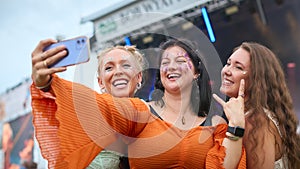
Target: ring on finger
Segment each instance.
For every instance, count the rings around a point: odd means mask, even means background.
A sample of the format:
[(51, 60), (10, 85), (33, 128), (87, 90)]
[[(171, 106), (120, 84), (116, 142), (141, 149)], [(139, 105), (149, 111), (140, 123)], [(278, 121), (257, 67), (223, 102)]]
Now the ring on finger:
[(48, 68), (48, 65), (45, 59), (43, 62), (43, 63), (46, 68)]

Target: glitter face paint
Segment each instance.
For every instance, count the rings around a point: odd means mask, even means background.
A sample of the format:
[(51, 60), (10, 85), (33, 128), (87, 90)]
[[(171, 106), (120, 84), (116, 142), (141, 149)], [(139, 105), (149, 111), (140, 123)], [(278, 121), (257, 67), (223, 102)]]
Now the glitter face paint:
[(186, 52), (183, 56), (187, 59), (188, 62), (187, 62), (190, 69), (192, 69), (192, 61), (191, 61), (189, 56)]
[(172, 60), (172, 58), (174, 58), (176, 66), (179, 71), (190, 71), (192, 68), (192, 64), (191, 60), (186, 52), (179, 52), (176, 54), (168, 53), (164, 54), (162, 59), (161, 66), (160, 70), (165, 73), (170, 69), (170, 65)]

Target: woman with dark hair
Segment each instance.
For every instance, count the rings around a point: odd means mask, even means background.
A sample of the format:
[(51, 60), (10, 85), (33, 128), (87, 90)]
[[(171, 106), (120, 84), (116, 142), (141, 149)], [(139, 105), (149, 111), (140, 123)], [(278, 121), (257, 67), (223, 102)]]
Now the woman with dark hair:
[[(49, 68), (43, 64), (53, 62), (65, 56), (64, 47), (60, 46), (44, 52), (44, 47), (52, 43), (51, 39), (40, 42), (32, 54), (32, 73), (33, 83), (31, 87), (32, 104), (36, 134), (44, 157), (48, 160), (49, 168), (85, 168), (100, 152), (114, 141), (116, 134), (122, 136), (124, 141), (128, 146), (128, 157), (131, 168), (246, 168), (246, 162), (245, 152), (242, 146), (242, 135), (236, 140), (225, 136), (228, 126), (227, 124), (215, 124), (211, 126), (203, 126), (209, 109), (209, 101), (202, 100), (201, 106), (192, 102), (191, 93), (199, 93), (198, 84), (192, 85), (194, 80), (200, 77), (201, 84), (210, 84), (202, 75), (205, 66), (201, 60), (196, 59), (190, 51), (196, 51), (192, 47), (183, 41), (179, 41), (172, 45), (165, 48), (161, 53), (160, 74), (161, 83), (164, 88), (163, 95), (160, 99), (164, 106), (156, 105), (155, 101), (148, 103), (136, 98), (117, 98), (107, 94), (100, 94), (82, 85), (64, 80), (52, 73), (66, 70), (63, 68)], [(244, 127), (245, 119), (242, 113), (236, 112), (230, 112), (226, 114), (230, 123), (237, 126)], [(41, 92), (42, 88), (37, 86), (46, 86), (51, 88), (45, 93)], [(187, 45), (190, 49), (178, 46), (177, 43)], [(207, 90), (202, 92), (210, 92), (209, 85)], [(198, 101), (202, 99), (199, 94)]]
[[(230, 106), (238, 104), (245, 105), (245, 109), (244, 114), (246, 119), (245, 134), (243, 142), (245, 146), (247, 155), (247, 168), (254, 169), (260, 168), (279, 169), (283, 168), (296, 169), (300, 169), (300, 137), (296, 132), (299, 121), (293, 109), (292, 99), (286, 83), (284, 73), (279, 61), (273, 52), (263, 45), (253, 42), (244, 42), (234, 50), (233, 54), (230, 56), (221, 72), (222, 80), (220, 91), (230, 97), (230, 100), (226, 103), (219, 98), (215, 97), (223, 106), (225, 112), (235, 110)], [(241, 102), (234, 102), (233, 97), (237, 97), (241, 79), (245, 81), (245, 92), (243, 96), (245, 99), (245, 103)]]
[[(194, 112), (197, 112), (198, 116), (203, 117), (207, 116), (210, 109), (210, 107), (212, 92), (209, 76), (207, 71), (203, 62), (202, 64), (201, 56), (197, 50), (195, 50), (195, 45), (191, 42), (183, 39), (181, 40), (170, 40), (164, 43), (160, 46), (161, 52), (161, 56), (165, 50), (170, 47), (177, 46), (185, 50), (185, 54), (189, 57), (195, 68), (195, 72), (197, 75), (192, 82), (192, 86), (191, 101)], [(152, 95), (152, 101), (156, 101), (156, 104), (160, 104), (160, 106), (164, 107), (163, 94), (165, 90), (164, 85), (162, 84), (160, 72), (158, 70), (155, 83), (155, 89)], [(159, 63), (161, 63), (163, 58), (160, 57)]]

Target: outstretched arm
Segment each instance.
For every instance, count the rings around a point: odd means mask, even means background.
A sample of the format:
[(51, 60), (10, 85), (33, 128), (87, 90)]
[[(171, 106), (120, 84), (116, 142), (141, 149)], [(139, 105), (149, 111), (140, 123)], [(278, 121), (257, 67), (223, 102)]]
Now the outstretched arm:
[(38, 89), (33, 85), (31, 86), (32, 96), (32, 108), (34, 116), (33, 121), (37, 138), (43, 155), (49, 161), (49, 168), (85, 168), (101, 150), (114, 141), (116, 132), (127, 136), (135, 138), (143, 129), (146, 125), (151, 114), (150, 113), (146, 104), (139, 99), (114, 98), (107, 94), (100, 94), (82, 85), (64, 80), (53, 74), (51, 90), (55, 97), (49, 95), (49, 93), (45, 93)]
[(33, 120), (36, 136), (40, 145), (43, 157), (48, 160), (49, 168), (85, 168), (102, 149), (113, 141), (115, 133), (118, 132), (127, 136), (136, 136), (146, 125), (150, 114), (148, 108), (145, 103), (138, 99), (118, 99), (106, 94), (101, 95), (90, 89), (82, 85), (64, 80), (55, 75), (54, 73), (65, 71), (66, 67), (56, 68), (48, 68), (48, 64), (52, 64), (66, 55), (64, 46), (57, 47), (44, 52), (43, 48), (56, 41), (49, 39), (40, 42), (32, 54), (32, 75), (33, 83), (31, 87), (32, 103)]

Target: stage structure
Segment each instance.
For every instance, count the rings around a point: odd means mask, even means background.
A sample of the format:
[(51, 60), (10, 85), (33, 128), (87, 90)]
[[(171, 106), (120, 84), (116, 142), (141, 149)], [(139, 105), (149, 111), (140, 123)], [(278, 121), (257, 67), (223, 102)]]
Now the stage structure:
[[(198, 38), (191, 30), (192, 28), (196, 28), (203, 32), (212, 43), (218, 41), (218, 37), (215, 37), (213, 29), (214, 29), (214, 23), (210, 23), (209, 15), (215, 11), (228, 9), (229, 14), (237, 12), (239, 4), (243, 2), (243, 0), (144, 0), (140, 1), (131, 0), (127, 1), (123, 1), (111, 7), (82, 18), (80, 23), (93, 22), (94, 30), (94, 36), (90, 38), (92, 51), (96, 54), (105, 48), (120, 44), (121, 45), (135, 45), (140, 49), (141, 49), (147, 59), (149, 68), (144, 74), (146, 78), (143, 88), (139, 91), (138, 95), (146, 100), (149, 100), (149, 94), (153, 88), (153, 78), (155, 75), (155, 69), (157, 69), (157, 53), (155, 48), (157, 48), (161, 42), (165, 41), (167, 37), (186, 38), (193, 40)], [(77, 73), (86, 75), (79, 75), (78, 81), (86, 84), (91, 81), (87, 71), (82, 69)], [(97, 67), (97, 65), (89, 62), (91, 68), (91, 66)]]

